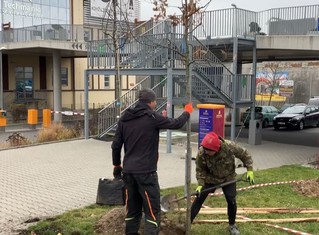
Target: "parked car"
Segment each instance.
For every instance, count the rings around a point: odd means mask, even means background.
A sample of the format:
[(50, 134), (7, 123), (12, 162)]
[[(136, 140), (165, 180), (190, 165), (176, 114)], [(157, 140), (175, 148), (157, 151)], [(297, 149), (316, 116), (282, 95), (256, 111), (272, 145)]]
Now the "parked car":
[(294, 104), (285, 103), (284, 105), (283, 103), (283, 107), (282, 105), (279, 110), (278, 109), (279, 113), (281, 113), (286, 109), (294, 105)]
[[(276, 108), (273, 106), (256, 106), (255, 109), (255, 118), (256, 120), (260, 120), (262, 123), (262, 127), (265, 128), (269, 126), (269, 125), (273, 125), (273, 117), (274, 117), (279, 113), (277, 108)], [(250, 115), (250, 108), (248, 108), (242, 116), (242, 122), (243, 122), (245, 127), (247, 128), (249, 127)]]
[(308, 105), (312, 105), (319, 106), (319, 96), (315, 96), (311, 98), (310, 98), (308, 102)]
[(319, 108), (318, 106), (310, 105), (295, 105), (286, 109), (280, 114), (274, 117), (273, 121), (273, 125), (276, 130), (277, 130), (281, 127), (291, 128), (295, 128), (300, 130), (304, 129), (304, 127), (308, 126), (312, 126), (317, 125), (315, 126), (319, 127)]
[(279, 113), (281, 113), (286, 109), (289, 107), (291, 107), (295, 105), (307, 105), (304, 103), (300, 103), (292, 104), (286, 103), (279, 109)]

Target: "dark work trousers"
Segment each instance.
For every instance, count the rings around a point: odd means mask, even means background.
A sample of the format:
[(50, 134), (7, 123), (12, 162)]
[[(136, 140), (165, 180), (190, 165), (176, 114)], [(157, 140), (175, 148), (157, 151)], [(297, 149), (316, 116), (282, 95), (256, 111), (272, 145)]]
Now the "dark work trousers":
[(137, 234), (139, 229), (142, 216), (142, 210), (144, 211), (145, 217), (145, 226), (144, 235), (155, 235), (159, 234), (160, 228), (160, 216), (161, 212), (160, 203), (160, 189), (158, 181), (158, 176), (156, 172), (151, 173), (143, 174), (130, 174), (124, 173), (123, 178), (125, 185), (125, 193), (127, 213), (125, 221), (126, 223), (126, 227), (125, 232), (130, 235)]
[[(236, 196), (236, 183), (225, 186), (223, 187), (222, 187), (227, 203), (227, 209), (229, 224), (231, 225), (235, 224), (235, 220), (237, 211)], [(202, 205), (207, 197), (209, 193), (212, 193), (216, 191), (214, 189), (213, 191), (205, 193), (200, 193), (199, 195), (194, 201), (191, 208), (191, 221), (192, 223), (194, 219), (200, 210)], [(212, 184), (207, 184), (201, 189), (203, 190), (212, 187), (216, 186)]]

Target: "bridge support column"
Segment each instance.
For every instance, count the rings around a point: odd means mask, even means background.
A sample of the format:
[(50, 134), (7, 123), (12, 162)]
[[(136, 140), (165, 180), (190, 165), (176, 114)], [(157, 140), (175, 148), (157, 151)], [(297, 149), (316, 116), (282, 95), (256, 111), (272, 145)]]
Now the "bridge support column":
[(261, 132), (262, 128), (262, 123), (258, 120), (250, 120), (249, 125), (249, 135), (248, 144), (253, 145), (260, 145), (262, 142), (262, 136)]
[(57, 112), (62, 111), (62, 93), (61, 88), (62, 90), (61, 81), (61, 58), (60, 51), (56, 50), (54, 50), (53, 53), (53, 81), (54, 101), (54, 122), (61, 122), (62, 120), (62, 114)]
[[(173, 116), (172, 99), (173, 101), (173, 82), (172, 69), (171, 67), (167, 69), (167, 114), (169, 118), (172, 118)], [(172, 132), (171, 130), (167, 130), (166, 150), (167, 153), (171, 153), (172, 152), (171, 148), (172, 142)]]

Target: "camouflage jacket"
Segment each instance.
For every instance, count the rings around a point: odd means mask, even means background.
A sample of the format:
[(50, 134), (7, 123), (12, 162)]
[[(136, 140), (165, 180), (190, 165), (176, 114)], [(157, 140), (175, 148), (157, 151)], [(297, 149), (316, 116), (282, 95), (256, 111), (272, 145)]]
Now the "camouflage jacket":
[(200, 147), (196, 158), (196, 177), (199, 185), (203, 186), (206, 184), (218, 184), (234, 179), (237, 175), (235, 171), (236, 168), (235, 163), (235, 158), (240, 159), (244, 164), (248, 171), (253, 169), (253, 161), (251, 156), (248, 151), (237, 145), (233, 142), (226, 140), (221, 140), (221, 150), (213, 156), (209, 156), (205, 154), (203, 147)]

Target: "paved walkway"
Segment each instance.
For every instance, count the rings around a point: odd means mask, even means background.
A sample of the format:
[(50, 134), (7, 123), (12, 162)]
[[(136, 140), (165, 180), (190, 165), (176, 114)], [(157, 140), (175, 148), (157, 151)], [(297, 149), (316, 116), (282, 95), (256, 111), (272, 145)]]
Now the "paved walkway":
[[(90, 140), (78, 140), (33, 146), (0, 151), (0, 235), (7, 235), (17, 234), (13, 230), (27, 227), (23, 222), (29, 219), (37, 217), (55, 216), (69, 210), (86, 206), (95, 203), (99, 177), (112, 178), (112, 162), (110, 142), (88, 139)], [(248, 149), (253, 157), (256, 170), (281, 166), (287, 164), (300, 164), (308, 162), (313, 155), (319, 152), (319, 148), (279, 144), (263, 141), (262, 145), (252, 146), (244, 143), (245, 140), (239, 140), (239, 144)], [(166, 144), (160, 144), (160, 156), (158, 173), (161, 187), (165, 188), (184, 185), (185, 176), (184, 171), (185, 159), (183, 159), (185, 152), (183, 146), (174, 145), (170, 154), (166, 154)], [(192, 161), (192, 182), (196, 182), (194, 175), (194, 161)]]

